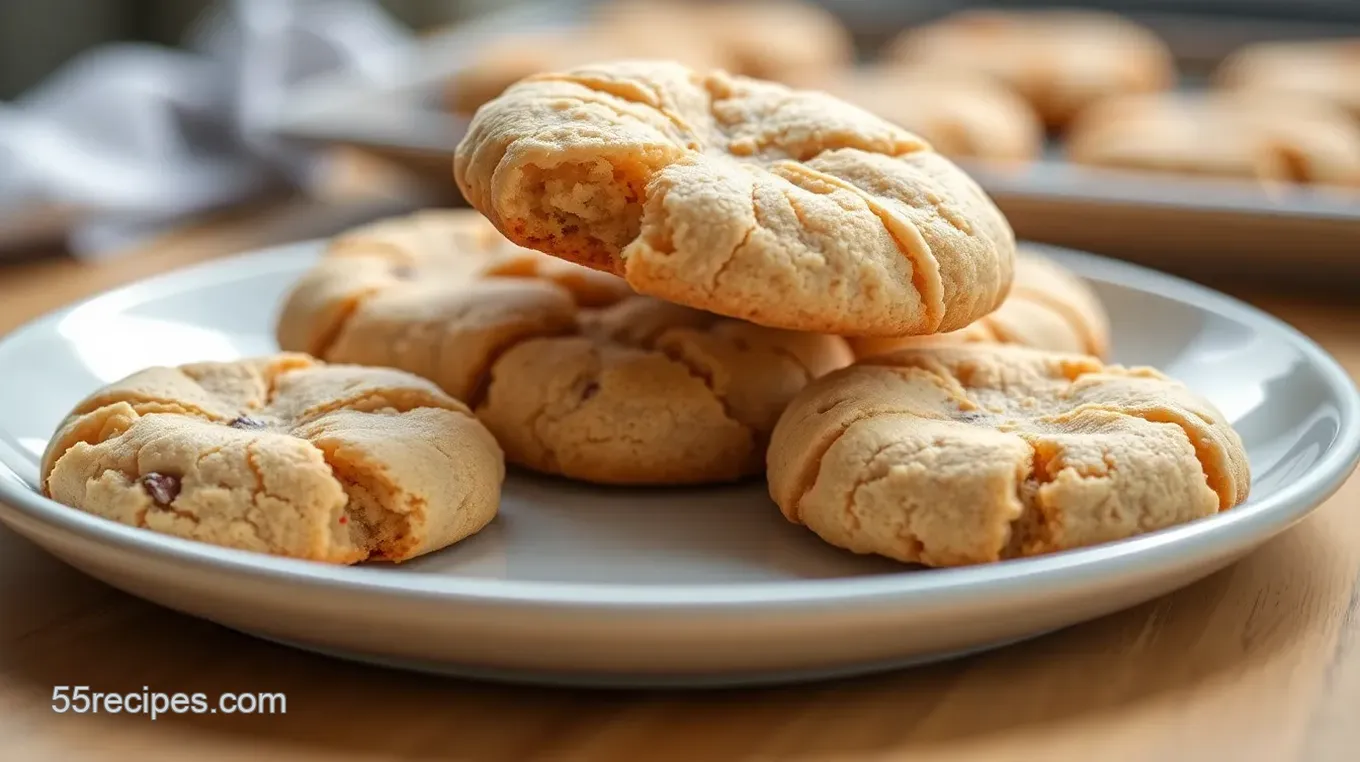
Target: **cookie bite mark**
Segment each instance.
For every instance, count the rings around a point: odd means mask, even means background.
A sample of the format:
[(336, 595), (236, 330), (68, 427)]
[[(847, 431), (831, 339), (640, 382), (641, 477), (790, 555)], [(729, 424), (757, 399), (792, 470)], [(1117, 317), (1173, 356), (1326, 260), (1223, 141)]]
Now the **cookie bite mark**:
[(528, 164), (520, 168), (522, 197), (535, 199), (525, 210), (526, 218), (507, 222), (506, 236), (520, 245), (556, 251), (576, 263), (618, 274), (622, 271), (615, 255), (639, 235), (649, 173), (644, 164), (623, 156), (556, 163)]
[(1050, 441), (1030, 441), (1031, 457), (1028, 464), (1021, 464), (1017, 476), (1017, 498), (1024, 509), (1013, 527), (1010, 541), (1002, 555), (1007, 558), (1016, 558), (1034, 554), (1038, 549), (1056, 547), (1063, 531), (1061, 511), (1053, 510), (1050, 504), (1039, 499), (1040, 491), (1047, 485), (1052, 483), (1057, 475), (1054, 463), (1058, 455), (1057, 447)]
[(369, 559), (400, 560), (414, 548), (415, 542), (411, 526), (412, 517), (419, 517), (426, 508), (425, 501), (417, 496), (408, 495), (382, 473), (363, 462), (362, 456), (347, 449), (344, 444), (325, 440), (316, 444), (347, 498), (343, 512), (344, 523), (338, 517), (331, 525), (345, 528), (349, 539), (368, 548), (364, 555)]
[[(245, 444), (244, 462), (256, 482), (249, 506), (240, 517), (265, 545), (295, 545), (308, 549), (299, 555), (314, 560), (350, 563), (366, 560), (370, 555), (364, 531), (348, 522), (348, 500), (335, 499), (334, 493), (344, 489), (332, 470), (325, 470), (324, 454), (314, 447), (303, 447), (300, 453), (281, 454), (269, 443), (276, 440), (257, 438)], [(281, 466), (295, 465), (300, 461), (321, 465), (314, 483), (303, 482), (307, 491), (333, 496), (315, 507), (305, 494), (299, 494), (297, 477), (277, 475)]]

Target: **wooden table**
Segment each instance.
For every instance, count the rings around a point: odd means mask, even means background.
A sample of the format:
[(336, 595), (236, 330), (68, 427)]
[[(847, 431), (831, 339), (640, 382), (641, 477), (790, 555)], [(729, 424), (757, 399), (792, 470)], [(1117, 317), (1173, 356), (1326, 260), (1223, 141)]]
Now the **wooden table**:
[[(0, 527), (0, 760), (210, 761), (245, 759), (359, 760), (382, 759), (685, 761), (734, 760), (1191, 760), (1356, 762), (1360, 754), (1360, 479), (1355, 477), (1313, 517), (1245, 560), (1183, 591), (1119, 614), (1004, 650), (897, 674), (801, 687), (709, 693), (591, 693), (499, 687), (356, 666), (275, 646), (152, 606), (86, 578)], [(248, 247), (262, 234), (258, 218), (246, 217), (171, 236), (105, 266), (83, 266), (61, 258), (0, 267), (0, 332), (63, 303), (167, 268)], [(283, 692), (288, 712), (282, 715), (77, 715), (52, 712), (53, 685), (86, 685), (97, 691)], [(1311, 334), (1360, 377), (1360, 300), (1327, 303), (1309, 295), (1265, 297), (1248, 290), (1240, 294)]]

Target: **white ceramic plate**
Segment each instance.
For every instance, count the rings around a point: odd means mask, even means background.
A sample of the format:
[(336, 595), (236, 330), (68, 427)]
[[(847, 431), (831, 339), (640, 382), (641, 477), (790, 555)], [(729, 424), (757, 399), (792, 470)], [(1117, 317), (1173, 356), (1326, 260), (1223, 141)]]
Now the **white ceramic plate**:
[(95, 387), (147, 366), (273, 352), (271, 324), (280, 295), (316, 255), (320, 245), (308, 242), (196, 267), (120, 289), (38, 320), (0, 341), (0, 520), (90, 575), (147, 599), (254, 634), (323, 652), (411, 668), (520, 680), (604, 685), (709, 685), (783, 681), (884, 669), (1014, 641), (1115, 611), (1172, 590), (1221, 568), (1306, 515), (1340, 485), (1360, 454), (1360, 400), (1346, 373), (1311, 341), (1274, 319), (1215, 292), (1134, 266), (1064, 251), (1053, 254), (1093, 282), (1112, 314), (1117, 360), (1158, 365), (1214, 400), (1242, 433), (1256, 478), (1249, 503), (1209, 519), (1117, 544), (964, 570), (916, 570), (835, 550), (780, 517), (759, 480), (737, 487), (651, 491), (595, 488), (515, 473), (506, 483), (502, 514), (489, 528), (469, 541), (409, 564), (338, 568), (212, 547), (119, 525), (52, 503), (34, 492), (39, 460), (48, 435), (71, 405)]

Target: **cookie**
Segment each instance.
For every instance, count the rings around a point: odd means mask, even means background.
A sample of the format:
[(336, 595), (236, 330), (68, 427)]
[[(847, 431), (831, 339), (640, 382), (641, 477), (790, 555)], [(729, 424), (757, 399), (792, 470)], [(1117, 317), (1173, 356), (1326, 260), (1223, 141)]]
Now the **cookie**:
[(887, 46), (887, 59), (901, 63), (926, 64), (988, 75), (1011, 87), (1031, 103), (1049, 127), (1062, 129), (1084, 108), (1106, 97), (1167, 90), (1176, 79), (1173, 57), (1164, 43), (1146, 28), (1112, 13), (1078, 10), (970, 10), (956, 13), (931, 24), (908, 30)]
[(100, 390), (79, 403), (53, 436), (42, 462), (42, 492), (58, 502), (120, 523), (221, 546), (341, 565), (368, 560), (403, 561), (447, 546), (482, 530), (496, 515), (504, 472), (503, 454), (493, 437), (466, 407), (423, 379), (395, 370), (324, 364), (302, 355), (285, 354), (272, 357), (145, 369)]
[(480, 110), (457, 150), (454, 173), (466, 199), (516, 243), (623, 277), (639, 293), (771, 327), (833, 334), (894, 336), (928, 334), (961, 328), (996, 308), (1009, 288), (1015, 237), (998, 208), (968, 176), (913, 134), (823, 93), (803, 91), (717, 72), (699, 73), (674, 63), (618, 62), (525, 79)]
[(1093, 166), (1252, 180), (1273, 183), (1352, 185), (1360, 181), (1360, 129), (1345, 113), (1325, 103), (1304, 99), (1241, 93), (1218, 93), (1203, 95), (1130, 96), (1101, 103), (1082, 116), (1072, 128), (1066, 152), (1070, 161)]
[(837, 17), (818, 4), (796, 0), (737, 0), (733, 2), (677, 3), (705, 32), (723, 48), (726, 58), (725, 68), (732, 73), (794, 85), (806, 84), (832, 70), (845, 68), (853, 64), (855, 52), (852, 38)]
[(1263, 42), (1247, 46), (1228, 56), (1214, 73), (1215, 84), (1222, 88), (1262, 93), (1309, 97), (1326, 101), (1349, 112), (1354, 118), (1360, 118), (1360, 38), (1343, 39)]
[[(686, 16), (670, 11), (661, 3), (629, 4), (611, 4), (582, 27), (520, 32), (490, 39), (474, 49), (468, 61), (450, 77), (444, 88), (444, 104), (450, 111), (468, 116), (520, 79), (537, 73), (557, 71), (603, 60), (623, 58), (664, 58), (703, 68), (726, 66), (729, 60), (726, 47)], [(679, 16), (679, 24), (669, 16)]]
[(863, 108), (920, 136), (945, 156), (1003, 162), (1017, 162), (1037, 158), (1043, 147), (1043, 126), (1035, 110), (1023, 99), (1006, 87), (975, 73), (961, 73), (928, 66), (883, 66), (864, 68), (823, 81), (821, 86), (834, 95)]
[(1057, 263), (1022, 247), (1016, 261), (1014, 284), (1008, 297), (997, 310), (961, 330), (932, 336), (891, 339), (864, 337), (851, 339), (850, 343), (857, 356), (866, 357), (909, 348), (980, 342), (1014, 344), (1039, 349), (1104, 357), (1109, 348), (1109, 318), (1098, 298), (1083, 280)]
[(469, 405), (499, 440), (509, 461), (541, 472), (608, 484), (674, 484), (730, 481), (762, 472), (767, 439), (784, 405), (813, 378), (852, 362), (851, 350), (842, 338), (770, 329), (633, 294), (615, 277), (513, 246), (473, 211), (427, 212), (363, 228), (339, 237), (326, 257), (296, 285), (285, 304), (277, 333), (282, 347), (307, 350), (330, 361), (399, 368), (424, 376)]
[(814, 382), (789, 405), (774, 432), (769, 452), (769, 491), (785, 516), (839, 548), (932, 566), (968, 565), (1041, 554), (1116, 540), (1205, 517), (1242, 503), (1250, 488), (1249, 466), (1239, 436), (1209, 402), (1154, 370), (1104, 365), (1094, 358), (1002, 345), (973, 344), (904, 351), (864, 361)]

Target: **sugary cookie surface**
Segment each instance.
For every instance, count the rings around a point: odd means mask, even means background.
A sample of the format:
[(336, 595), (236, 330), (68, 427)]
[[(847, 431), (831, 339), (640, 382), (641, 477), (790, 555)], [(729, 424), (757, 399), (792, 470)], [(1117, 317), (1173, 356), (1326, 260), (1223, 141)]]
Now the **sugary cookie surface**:
[(769, 451), (769, 482), (772, 497), (789, 520), (806, 525), (829, 543), (849, 550), (934, 566), (976, 564), (1096, 544), (1163, 528), (1226, 510), (1247, 499), (1250, 471), (1240, 438), (1211, 404), (1155, 370), (1106, 366), (1093, 358), (1010, 346), (975, 344), (905, 351), (868, 360), (815, 381), (788, 406), (774, 433)]
[(974, 181), (917, 136), (828, 95), (715, 72), (702, 73), (671, 63), (633, 61), (592, 66), (526, 78), (480, 110), (458, 148), (454, 171), (465, 198), (513, 242), (621, 276), (639, 293), (771, 327), (846, 335), (913, 336), (959, 329), (998, 306), (1011, 282), (1015, 240), (1006, 220)]
[(851, 345), (858, 357), (866, 357), (909, 348), (948, 345), (973, 342), (1014, 344), (1038, 349), (1103, 356), (1109, 351), (1109, 321), (1103, 306), (1093, 291), (1082, 279), (1052, 260), (1022, 247), (1016, 261), (1015, 279), (1010, 294), (998, 309), (961, 330), (932, 336), (896, 339), (868, 338), (851, 339)]
[(503, 455), (494, 439), (465, 406), (422, 379), (395, 370), (323, 364), (300, 354), (237, 361), (148, 368), (102, 389), (78, 404), (51, 440), (42, 465), (42, 490), (59, 502), (121, 523), (222, 546), (323, 562), (402, 561), (446, 546), (481, 530), (496, 514), (504, 471)]
[(767, 438), (785, 404), (813, 378), (852, 362), (849, 345), (838, 337), (769, 329), (633, 294), (620, 279), (509, 244), (475, 211), (427, 212), (359, 229), (339, 238), (323, 261), (298, 283), (284, 305), (278, 340), (287, 349), (306, 349), (331, 361), (400, 368), (426, 377), (472, 407), (504, 447), (508, 460), (539, 471), (600, 483), (666, 484), (726, 481), (761, 472)]

